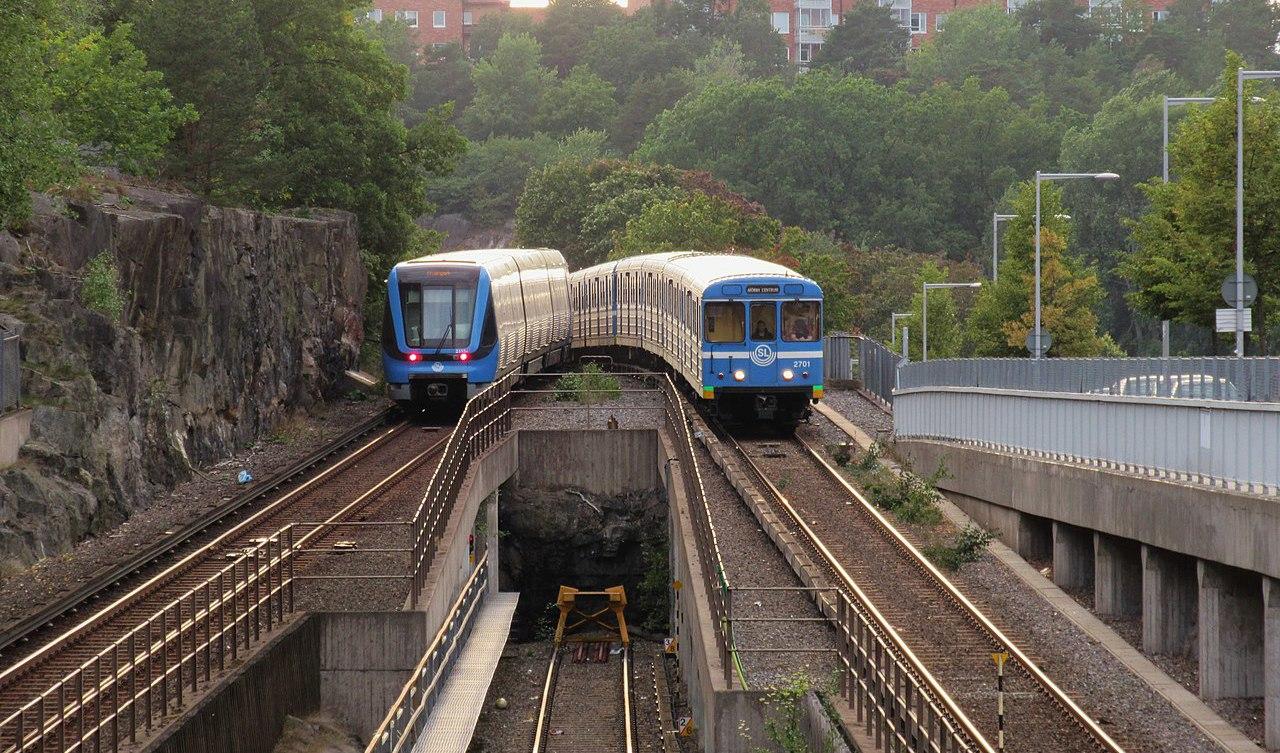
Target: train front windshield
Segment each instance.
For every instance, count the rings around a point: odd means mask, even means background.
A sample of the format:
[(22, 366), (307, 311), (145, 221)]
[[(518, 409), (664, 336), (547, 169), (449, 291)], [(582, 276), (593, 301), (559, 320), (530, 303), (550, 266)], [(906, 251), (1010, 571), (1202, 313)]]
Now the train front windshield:
[(470, 343), (476, 299), (476, 281), (434, 281), (414, 282), (399, 285), (406, 345), (413, 348), (464, 348)]

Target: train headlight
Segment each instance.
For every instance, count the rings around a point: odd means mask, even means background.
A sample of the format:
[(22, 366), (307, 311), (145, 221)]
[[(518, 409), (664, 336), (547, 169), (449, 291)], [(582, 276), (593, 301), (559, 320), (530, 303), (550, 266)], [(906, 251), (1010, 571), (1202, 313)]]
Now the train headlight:
[(781, 375), (784, 380), (789, 381), (794, 378), (794, 373), (792, 369), (788, 368), (782, 371)]
[(408, 361), (416, 363), (421, 360), (421, 355), (418, 353), (409, 353), (407, 356)]
[(746, 373), (743, 369), (738, 369), (733, 372), (734, 379), (738, 382), (745, 381), (746, 377)]
[(470, 360), (471, 356), (469, 352), (463, 351), (458, 353), (456, 357), (458, 361), (462, 362), (466, 362)]

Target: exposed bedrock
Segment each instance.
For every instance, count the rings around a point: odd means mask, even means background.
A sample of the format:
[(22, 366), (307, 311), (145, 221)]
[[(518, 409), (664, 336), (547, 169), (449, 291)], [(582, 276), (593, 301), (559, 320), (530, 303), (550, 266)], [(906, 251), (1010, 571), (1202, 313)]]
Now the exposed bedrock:
[[(211, 206), (197, 197), (130, 187), (91, 203), (37, 197), (37, 212), (28, 229), (3, 243), (9, 250), (0, 257), (0, 324), (22, 331), (24, 402), (33, 408), (30, 437), (15, 465), (0, 472), (0, 566), (9, 571), (48, 555), (67, 551), (74, 543), (121, 520), (147, 504), (154, 494), (187, 477), (193, 469), (250, 446), (292, 412), (336, 392), (343, 371), (355, 363), (363, 336), (361, 310), (366, 284), (352, 215), (325, 211), (293, 216)], [(119, 271), (123, 308), (119, 320), (86, 306), (86, 264), (104, 251), (112, 256)]]

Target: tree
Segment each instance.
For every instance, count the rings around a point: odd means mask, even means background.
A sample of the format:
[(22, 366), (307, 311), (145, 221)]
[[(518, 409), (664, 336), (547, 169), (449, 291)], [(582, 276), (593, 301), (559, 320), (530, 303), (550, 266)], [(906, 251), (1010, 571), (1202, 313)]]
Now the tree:
[(503, 36), (533, 35), (537, 27), (532, 18), (525, 13), (498, 13), (483, 15), (472, 29), (468, 39), (467, 51), (471, 60), (477, 61), (490, 57), (496, 50), (499, 42)]
[(623, 258), (635, 255), (679, 250), (748, 252), (776, 244), (780, 231), (780, 224), (768, 216), (747, 216), (727, 201), (700, 193), (695, 193), (688, 197), (655, 202), (627, 221), (625, 230), (609, 258)]
[(699, 35), (687, 34), (677, 36), (663, 35), (658, 32), (653, 15), (642, 10), (622, 23), (612, 24), (595, 29), (580, 59), (598, 75), (614, 85), (620, 98), (626, 98), (635, 84), (643, 79), (652, 80), (692, 65), (695, 57), (707, 48), (706, 40)]
[(554, 134), (565, 134), (580, 130), (603, 130), (609, 126), (616, 116), (618, 106), (613, 97), (615, 88), (585, 66), (577, 66), (564, 78), (551, 86), (541, 101), (535, 122), (537, 129)]
[(644, 135), (645, 128), (661, 113), (670, 108), (691, 90), (691, 84), (681, 70), (651, 78), (645, 77), (634, 82), (621, 105), (616, 119), (609, 130), (611, 143), (621, 154), (630, 154), (637, 147)]
[[(1128, 297), (1135, 307), (1154, 316), (1210, 327), (1215, 309), (1225, 305), (1218, 292), (1221, 281), (1234, 271), (1235, 223), (1235, 70), (1243, 61), (1231, 54), (1222, 77), (1222, 95), (1213, 103), (1188, 114), (1170, 141), (1171, 162), (1177, 168), (1169, 185), (1152, 180), (1143, 186), (1152, 207), (1132, 225), (1137, 251), (1122, 267), (1122, 274), (1138, 288)], [(1244, 241), (1246, 271), (1259, 282), (1259, 298), (1253, 309), (1253, 323), (1261, 352), (1268, 353), (1271, 346), (1268, 330), (1274, 323), (1271, 314), (1280, 299), (1280, 105), (1269, 99), (1262, 102), (1248, 101), (1245, 108), (1245, 172)], [(1257, 87), (1247, 83), (1246, 97), (1254, 97)]]
[(561, 75), (565, 75), (580, 62), (579, 58), (597, 29), (621, 22), (624, 16), (622, 10), (611, 0), (552, 0), (547, 8), (545, 17), (535, 33), (542, 46), (545, 64), (557, 70)]
[[(960, 325), (953, 293), (950, 289), (936, 289), (929, 292), (927, 313), (929, 357), (937, 359), (957, 357), (960, 353), (963, 331)], [(909, 347), (910, 356), (914, 361), (923, 358), (924, 312), (924, 297), (923, 284), (949, 282), (949, 273), (935, 262), (931, 260), (922, 263), (915, 278), (915, 289), (911, 301), (910, 316), (908, 320), (910, 342)]]
[(454, 115), (460, 114), (470, 105), (475, 92), (471, 71), (472, 66), (461, 46), (457, 44), (449, 44), (439, 48), (429, 48), (423, 51), (421, 62), (412, 72), (411, 94), (405, 108), (407, 121), (411, 124), (418, 122), (424, 113), (443, 104), (452, 103)]
[[(1042, 187), (1041, 232), (1041, 277), (1042, 327), (1054, 338), (1049, 356), (1092, 356), (1121, 354), (1110, 335), (1099, 334), (1096, 310), (1104, 294), (1095, 274), (1078, 260), (1066, 253), (1069, 222), (1062, 214), (1061, 192), (1056, 184), (1046, 182)], [(1034, 326), (1034, 183), (1029, 181), (1022, 183), (1012, 204), (1016, 217), (1007, 223), (1004, 238), (1004, 255), (1001, 260), (998, 280), (984, 285), (969, 316), (966, 329), (974, 356), (1026, 356), (1025, 339)]]
[(725, 20), (720, 31), (724, 38), (736, 42), (747, 62), (747, 72), (753, 77), (765, 77), (788, 71), (786, 46), (772, 26), (769, 3), (765, 0), (740, 0)]
[(162, 85), (160, 75), (147, 69), (145, 59), (131, 41), (131, 27), (121, 24), (110, 31), (73, 25), (82, 16), (51, 0), (26, 0), (0, 14), (0, 228), (25, 221), (30, 211), (29, 189), (43, 190), (57, 182), (75, 180), (86, 163), (135, 171), (147, 170), (162, 154), (177, 127), (195, 117), (191, 109), (174, 106), (170, 93)]
[(1096, 42), (1102, 30), (1096, 19), (1087, 13), (1088, 7), (1079, 5), (1072, 0), (1032, 0), (1017, 11), (1017, 19), (1024, 27), (1036, 34), (1042, 44), (1059, 44), (1070, 54), (1078, 53)]
[(462, 115), (463, 130), (474, 137), (521, 136), (532, 132), (534, 120), (545, 95), (555, 85), (556, 77), (553, 71), (541, 65), (541, 46), (533, 37), (522, 34), (502, 36), (493, 55), (477, 62), (471, 72), (476, 91), (471, 106)]
[(862, 0), (843, 16), (841, 23), (829, 32), (813, 63), (815, 68), (828, 68), (845, 73), (869, 76), (883, 83), (892, 83), (901, 76), (904, 57), (910, 46), (909, 31), (902, 26), (889, 8), (871, 0)]

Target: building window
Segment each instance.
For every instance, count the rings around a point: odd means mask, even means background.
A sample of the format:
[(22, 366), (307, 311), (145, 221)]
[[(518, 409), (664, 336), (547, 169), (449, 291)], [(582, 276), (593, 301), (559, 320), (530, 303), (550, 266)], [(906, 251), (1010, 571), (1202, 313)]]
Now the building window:
[(383, 19), (383, 11), (379, 9), (368, 10), (364, 15), (364, 19), (374, 23), (380, 23)]
[(927, 32), (927, 13), (921, 12), (912, 12), (910, 15), (910, 32), (913, 34), (923, 34)]
[(470, 26), (474, 24), (473, 17), (473, 11), (463, 11), (463, 26)]
[(1159, 22), (1163, 21), (1167, 19), (1169, 15), (1169, 11), (1165, 10), (1155, 10), (1152, 14), (1154, 22)]
[(437, 10), (432, 13), (433, 28), (446, 28), (446, 11), (441, 10)]
[(940, 13), (935, 15), (935, 30), (942, 31), (944, 27), (949, 14)]
[(1030, 0), (1006, 0), (1006, 11), (1011, 14), (1019, 10), (1027, 4)]
[(800, 8), (800, 29), (819, 28), (824, 29), (832, 27), (832, 13), (830, 8)]
[(772, 26), (775, 31), (781, 34), (785, 34), (789, 33), (789, 22), (790, 16), (789, 12), (774, 12), (771, 14)]
[(405, 22), (409, 28), (418, 28), (418, 11), (412, 10), (403, 10), (401, 11), (396, 11), (395, 14), (396, 19)]
[(805, 64), (811, 63), (822, 46), (820, 43), (810, 43), (806, 42), (799, 45), (799, 64)]

